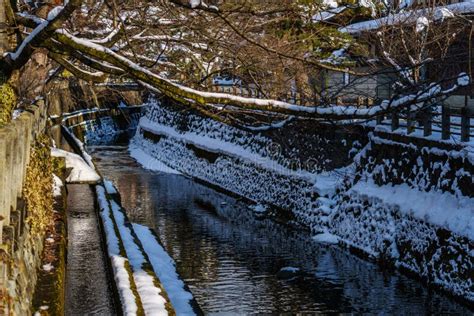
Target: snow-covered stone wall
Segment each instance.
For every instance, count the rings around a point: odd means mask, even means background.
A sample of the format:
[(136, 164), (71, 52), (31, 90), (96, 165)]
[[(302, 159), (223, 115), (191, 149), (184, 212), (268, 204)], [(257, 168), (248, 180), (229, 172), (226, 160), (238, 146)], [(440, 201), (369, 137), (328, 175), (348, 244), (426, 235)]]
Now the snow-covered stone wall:
[(96, 109), (81, 110), (67, 114), (61, 118), (61, 123), (69, 128), (73, 134), (77, 136), (80, 140), (89, 144), (98, 143), (109, 142), (113, 140), (123, 133), (129, 131), (134, 131), (136, 128), (143, 108), (140, 106), (135, 106), (131, 107), (122, 107), (111, 109)]
[(149, 105), (145, 116), (141, 118), (137, 133), (131, 144), (131, 151), (139, 150), (148, 155), (150, 164), (158, 160), (183, 173), (252, 200), (271, 215), (314, 233), (316, 240), (337, 242), (365, 256), (411, 273), (436, 286), (468, 300), (474, 301), (472, 274), (474, 258), (474, 202), (472, 194), (473, 160), (471, 154), (458, 146), (443, 144), (439, 148), (414, 141), (402, 142), (377, 132), (371, 132), (359, 127), (343, 128), (309, 122), (288, 122), (276, 129), (251, 131), (228, 126), (195, 113), (152, 101)]

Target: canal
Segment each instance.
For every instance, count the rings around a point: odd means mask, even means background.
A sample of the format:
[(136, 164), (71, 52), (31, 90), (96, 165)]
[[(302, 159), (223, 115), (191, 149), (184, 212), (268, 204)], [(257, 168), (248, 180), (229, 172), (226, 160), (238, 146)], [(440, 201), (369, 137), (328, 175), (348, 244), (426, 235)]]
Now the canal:
[[(88, 150), (93, 156), (102, 174), (114, 182), (120, 191), (123, 205), (132, 221), (153, 228), (168, 252), (175, 261), (179, 272), (205, 314), (226, 313), (248, 314), (253, 313), (279, 313), (292, 312), (419, 314), (446, 313), (469, 314), (469, 310), (447, 297), (427, 289), (418, 282), (397, 273), (382, 271), (378, 266), (360, 259), (335, 246), (315, 243), (309, 235), (256, 215), (255, 211), (245, 202), (216, 191), (179, 174), (146, 170), (129, 156), (127, 141), (123, 140), (113, 144), (89, 145)], [(290, 267), (300, 270), (289, 276), (281, 270)]]

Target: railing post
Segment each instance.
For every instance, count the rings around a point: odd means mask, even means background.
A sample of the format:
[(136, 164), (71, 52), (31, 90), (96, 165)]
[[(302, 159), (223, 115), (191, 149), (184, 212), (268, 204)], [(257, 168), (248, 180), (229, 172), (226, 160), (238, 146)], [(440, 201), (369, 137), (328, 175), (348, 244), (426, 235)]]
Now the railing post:
[(432, 134), (432, 113), (431, 106), (426, 109), (425, 110), (423, 114), (423, 133), (425, 137), (433, 135)]
[(380, 114), (376, 116), (376, 121), (377, 125), (381, 125), (382, 124), (384, 119), (384, 115), (382, 114)]
[(449, 107), (444, 104), (442, 106), (442, 139), (444, 140), (448, 140), (450, 137), (450, 124), (451, 126), (450, 119), (450, 111)]
[(470, 118), (468, 104), (468, 98), (466, 94), (465, 99), (465, 104), (461, 111), (461, 141), (464, 142), (468, 142), (470, 139)]
[(394, 131), (399, 128), (399, 118), (398, 113), (394, 112), (391, 115), (391, 127), (392, 131)]
[(415, 129), (416, 119), (415, 121), (416, 112), (411, 111), (411, 107), (409, 105), (407, 108), (407, 134), (412, 134), (415, 130)]

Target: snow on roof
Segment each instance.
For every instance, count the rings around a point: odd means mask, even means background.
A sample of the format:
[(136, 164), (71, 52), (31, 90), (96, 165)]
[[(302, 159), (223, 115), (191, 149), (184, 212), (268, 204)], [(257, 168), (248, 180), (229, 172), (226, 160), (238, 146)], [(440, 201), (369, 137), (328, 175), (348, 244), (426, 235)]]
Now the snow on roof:
[(412, 23), (416, 21), (418, 17), (428, 15), (434, 20), (442, 20), (446, 18), (452, 17), (456, 14), (461, 14), (474, 13), (474, 0), (469, 0), (469, 1), (452, 4), (444, 6), (440, 6), (435, 8), (423, 9), (402, 12), (395, 14), (391, 14), (385, 17), (357, 23), (355, 23), (339, 29), (342, 32), (353, 34), (376, 29), (385, 26), (395, 25), (405, 23)]

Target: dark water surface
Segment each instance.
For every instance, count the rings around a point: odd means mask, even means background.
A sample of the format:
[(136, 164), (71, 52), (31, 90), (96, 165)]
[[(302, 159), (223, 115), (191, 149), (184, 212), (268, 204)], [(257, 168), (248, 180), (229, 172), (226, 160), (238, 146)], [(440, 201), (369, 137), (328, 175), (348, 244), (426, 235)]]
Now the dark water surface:
[[(198, 303), (206, 314), (219, 313), (244, 314), (257, 313), (306, 312), (333, 313), (331, 312), (417, 315), (431, 313), (469, 314), (468, 310), (447, 297), (429, 291), (418, 282), (394, 272), (383, 272), (375, 265), (364, 261), (334, 246), (319, 245), (311, 240), (311, 236), (295, 231), (266, 219), (259, 220), (247, 204), (195, 182), (183, 176), (162, 173), (145, 170), (129, 156), (126, 145), (111, 146), (93, 146), (89, 147), (102, 173), (115, 183), (121, 193), (123, 205), (132, 221), (147, 225), (155, 229), (166, 249), (176, 262), (178, 271), (193, 293)], [(276, 275), (284, 267), (299, 267), (303, 273), (292, 279), (283, 279)]]
[(88, 184), (72, 184), (67, 185), (68, 195), (68, 216), (67, 220), (68, 232), (68, 244), (66, 284), (66, 315), (112, 315), (116, 313), (113, 304), (113, 295), (111, 291), (107, 277), (106, 264), (106, 258), (103, 250), (101, 246), (101, 240), (97, 216), (94, 203), (95, 197), (92, 190)]

